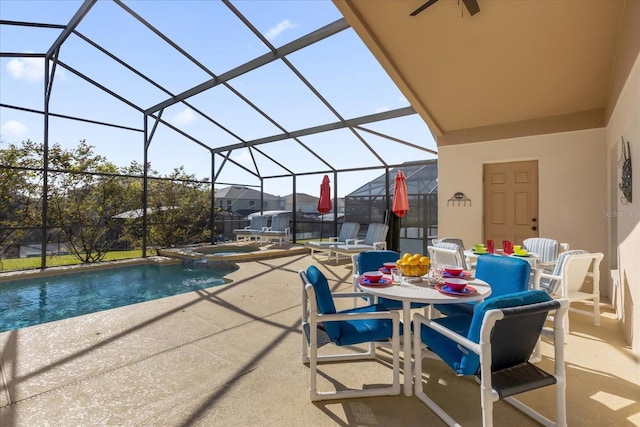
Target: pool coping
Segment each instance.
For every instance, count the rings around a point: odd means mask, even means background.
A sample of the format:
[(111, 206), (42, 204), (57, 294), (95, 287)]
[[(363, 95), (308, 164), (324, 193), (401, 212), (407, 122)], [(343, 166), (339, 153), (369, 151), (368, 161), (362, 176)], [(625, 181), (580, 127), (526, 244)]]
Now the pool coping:
[[(205, 259), (209, 262), (222, 261), (228, 261), (237, 262), (250, 261), (302, 254), (306, 254), (310, 251), (304, 245), (290, 244), (275, 247), (275, 245), (267, 245), (254, 242), (248, 243), (237, 243), (213, 245), (199, 245), (183, 248), (158, 249), (158, 255), (169, 257), (174, 257), (188, 259)], [(197, 252), (201, 250), (219, 249), (223, 251), (226, 249), (232, 250), (239, 248), (255, 248), (255, 251), (224, 255), (220, 255), (212, 253), (208, 253)]]
[(169, 264), (177, 264), (181, 262), (180, 259), (163, 256), (151, 256), (144, 258), (136, 258), (121, 260), (109, 261), (94, 263), (77, 264), (64, 266), (56, 266), (40, 269), (18, 270), (0, 273), (0, 283), (9, 281), (57, 275), (75, 273), (81, 271), (89, 271), (114, 268), (133, 265), (150, 264), (166, 265)]
[[(150, 264), (164, 265), (181, 263), (184, 259), (199, 260), (206, 259), (209, 264), (220, 264), (227, 267), (239, 262), (252, 261), (307, 253), (310, 251), (302, 245), (292, 244), (277, 247), (273, 245), (261, 245), (253, 242), (244, 244), (200, 245), (184, 248), (157, 249), (157, 255), (139, 258), (91, 263), (47, 267), (43, 269), (13, 270), (15, 271), (0, 272), (0, 283), (24, 279), (74, 273), (81, 271), (88, 271), (121, 267), (133, 265)], [(232, 249), (239, 247), (254, 247), (257, 251), (230, 255), (205, 254), (197, 252), (193, 249), (227, 248)]]

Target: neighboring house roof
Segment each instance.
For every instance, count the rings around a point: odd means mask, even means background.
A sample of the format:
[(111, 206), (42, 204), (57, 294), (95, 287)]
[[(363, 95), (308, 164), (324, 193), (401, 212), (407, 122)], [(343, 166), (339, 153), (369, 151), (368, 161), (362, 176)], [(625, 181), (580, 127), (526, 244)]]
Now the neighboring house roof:
[(268, 210), (270, 211), (259, 212), (255, 212), (247, 215), (247, 218), (252, 218), (250, 217), (261, 215), (270, 216), (286, 214), (290, 214), (293, 213), (289, 210)]
[[(230, 186), (215, 190), (215, 197), (223, 199), (252, 200), (260, 200), (261, 196), (260, 191), (249, 187), (239, 186)], [(282, 197), (277, 196), (264, 192), (264, 200), (282, 200)]]
[[(296, 202), (299, 203), (317, 203), (319, 198), (305, 193), (296, 193)], [(284, 199), (288, 202), (286, 203), (291, 203), (293, 198), (293, 194), (289, 194), (289, 195), (284, 196)]]

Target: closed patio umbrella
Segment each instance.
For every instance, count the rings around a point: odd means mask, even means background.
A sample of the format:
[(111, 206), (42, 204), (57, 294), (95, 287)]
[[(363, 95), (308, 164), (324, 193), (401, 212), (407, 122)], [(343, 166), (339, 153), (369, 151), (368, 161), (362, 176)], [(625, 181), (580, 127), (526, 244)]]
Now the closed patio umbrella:
[(409, 207), (408, 198), (408, 194), (406, 182), (406, 178), (402, 170), (398, 170), (395, 178), (394, 187), (392, 209), (393, 213), (398, 217), (397, 221), (392, 221), (392, 224), (390, 236), (390, 249), (398, 251), (399, 250), (400, 230), (400, 218), (404, 217), (408, 211)]
[(406, 182), (406, 178), (402, 170), (398, 170), (395, 178), (392, 210), (397, 216), (401, 218), (405, 216), (409, 208), (407, 187)]
[[(320, 195), (317, 208), (318, 212), (322, 215), (329, 213), (332, 209), (330, 182), (328, 175), (324, 175), (320, 188)], [(321, 241), (323, 237), (323, 217), (321, 217)]]

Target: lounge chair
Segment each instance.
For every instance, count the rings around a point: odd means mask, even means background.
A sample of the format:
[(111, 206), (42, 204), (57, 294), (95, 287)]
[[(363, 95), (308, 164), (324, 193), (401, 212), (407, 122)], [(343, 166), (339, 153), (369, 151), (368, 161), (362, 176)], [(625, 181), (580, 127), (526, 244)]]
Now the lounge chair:
[(291, 240), (290, 228), (289, 224), (290, 222), (290, 215), (277, 215), (272, 217), (271, 222), (271, 226), (263, 228), (259, 235), (261, 241), (266, 240), (271, 241), (278, 240), (279, 245), (282, 245), (283, 240), (287, 242)]
[(233, 232), (236, 236), (236, 242), (245, 242), (260, 238), (259, 234), (268, 226), (269, 216), (261, 215), (255, 215), (250, 218), (250, 224), (242, 229), (234, 229)]
[(371, 250), (386, 250), (386, 238), (389, 227), (385, 224), (381, 223), (371, 223), (369, 226), (364, 240), (354, 239), (347, 240), (345, 244), (338, 244), (330, 246), (329, 250), (328, 259), (330, 259), (332, 255), (335, 255), (336, 263), (338, 262), (340, 255), (351, 257), (354, 253), (358, 253)]
[(360, 226), (360, 224), (356, 222), (344, 222), (342, 225), (338, 236), (329, 237), (329, 241), (309, 241), (304, 245), (311, 250), (311, 256), (314, 256), (314, 251), (327, 251), (331, 246), (345, 244), (349, 240), (353, 240), (357, 238)]

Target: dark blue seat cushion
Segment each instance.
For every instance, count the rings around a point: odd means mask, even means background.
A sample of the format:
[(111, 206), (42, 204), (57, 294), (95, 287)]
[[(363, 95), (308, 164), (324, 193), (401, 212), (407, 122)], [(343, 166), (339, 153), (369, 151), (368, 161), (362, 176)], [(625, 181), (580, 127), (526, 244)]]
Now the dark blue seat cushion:
[[(374, 341), (381, 341), (392, 337), (392, 321), (389, 319), (372, 319), (370, 320), (336, 321), (324, 322), (324, 327), (327, 334), (333, 342), (339, 345), (346, 345)], [(319, 314), (336, 314), (336, 309), (326, 277), (317, 267), (312, 265), (308, 267), (306, 272), (308, 280), (313, 287), (316, 294), (316, 299)], [(383, 304), (376, 304), (367, 306), (344, 310), (339, 313), (351, 313), (370, 312), (389, 311)]]
[[(504, 295), (479, 303), (471, 317), (465, 314), (433, 320), (435, 322), (464, 336), (475, 343), (479, 342), (481, 327), (485, 312), (494, 309), (526, 305), (551, 300), (551, 296), (540, 290), (527, 290), (527, 291)], [(480, 363), (478, 355), (463, 348), (453, 341), (426, 326), (422, 326), (420, 332), (422, 341), (458, 374), (467, 375), (475, 374), (479, 370)]]
[(391, 250), (382, 250), (378, 251), (364, 251), (359, 254), (357, 259), (359, 275), (369, 271), (378, 271), (378, 269), (382, 267), (385, 262), (396, 262), (400, 257), (399, 253)]
[[(329, 323), (338, 323), (340, 331), (340, 337), (334, 342), (338, 345), (349, 345), (372, 341), (383, 341), (392, 337), (392, 321), (389, 319), (372, 319), (370, 320), (355, 320), (335, 322), (325, 322), (325, 325)], [(340, 311), (340, 313), (355, 313), (372, 312), (389, 311), (383, 304), (376, 304), (367, 306)], [(400, 323), (400, 335), (402, 335), (403, 325)]]
[[(475, 276), (479, 279), (486, 281), (491, 287), (492, 293), (487, 299), (488, 300), (507, 294), (511, 294), (527, 290), (531, 269), (530, 265), (527, 261), (518, 258), (487, 254), (478, 257), (477, 265)], [(433, 306), (447, 316), (465, 315), (472, 316), (477, 303), (461, 303), (459, 304), (437, 304)]]

